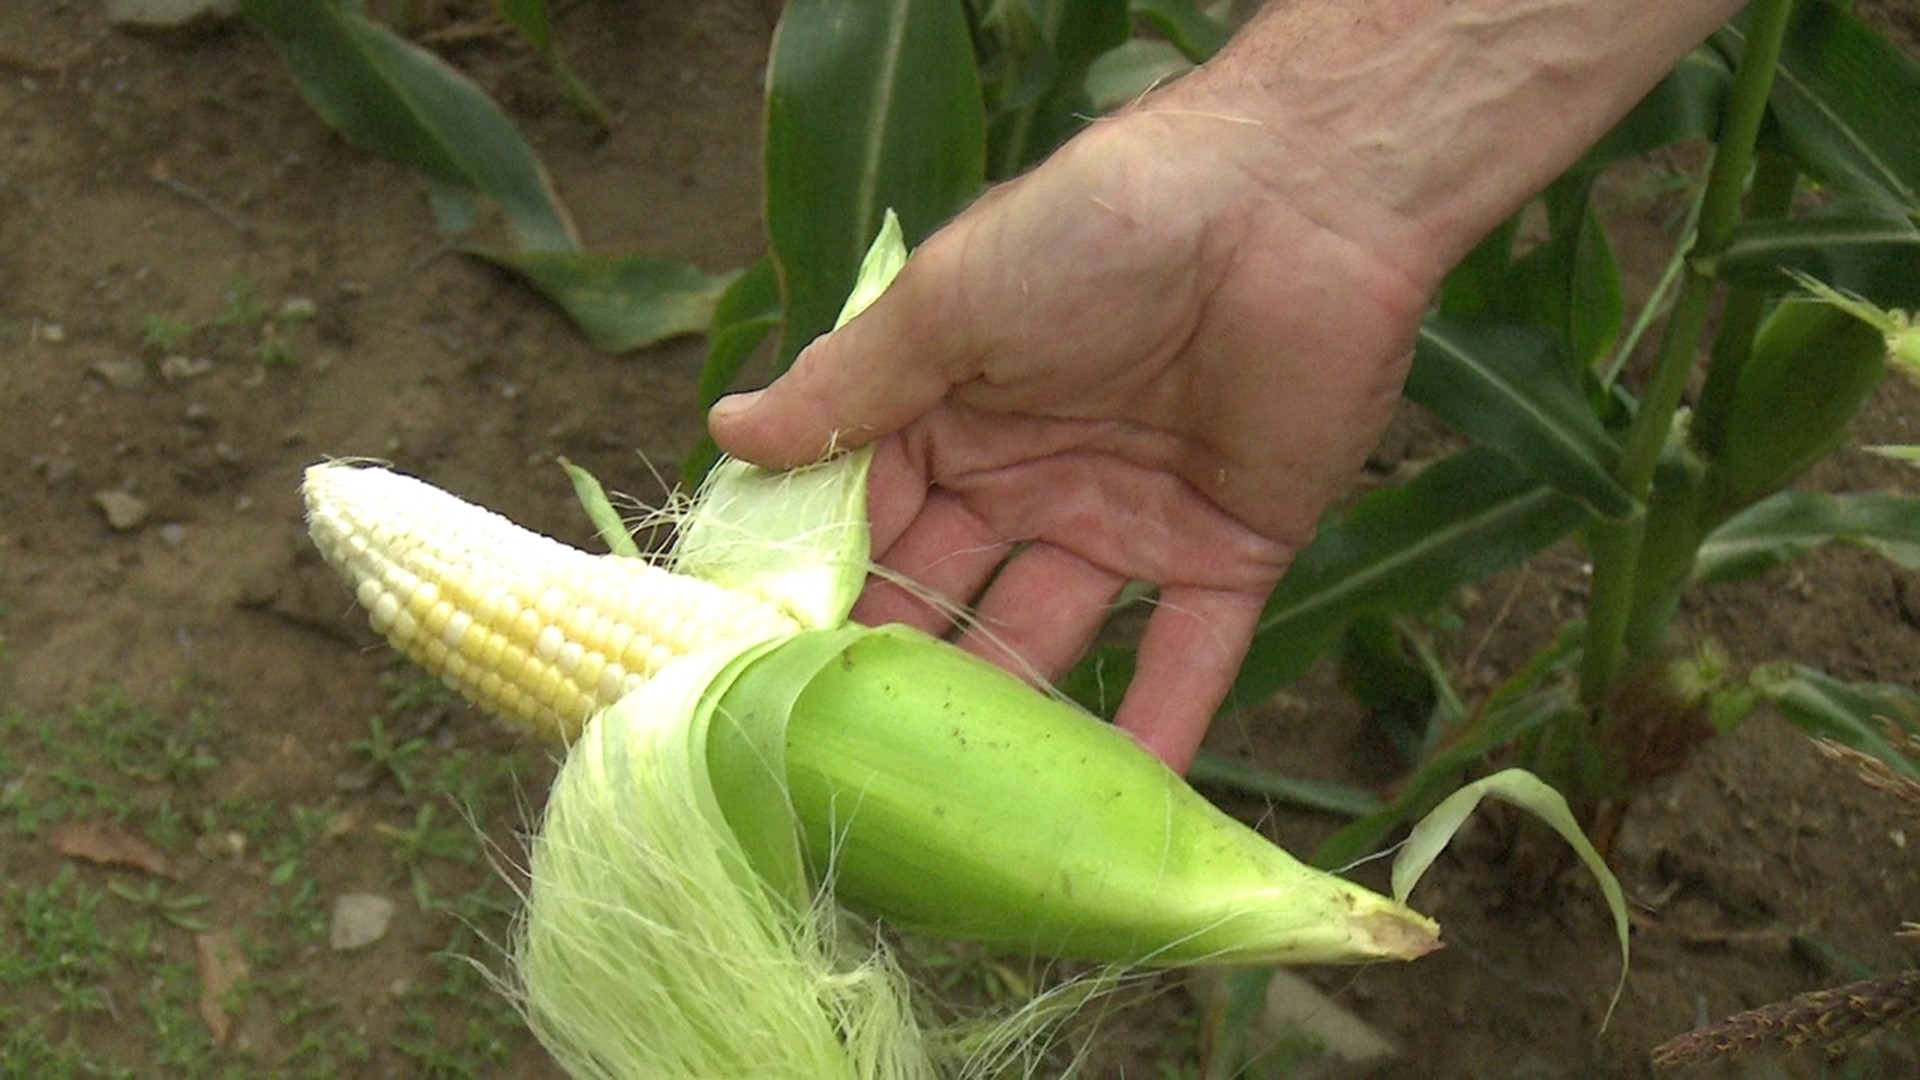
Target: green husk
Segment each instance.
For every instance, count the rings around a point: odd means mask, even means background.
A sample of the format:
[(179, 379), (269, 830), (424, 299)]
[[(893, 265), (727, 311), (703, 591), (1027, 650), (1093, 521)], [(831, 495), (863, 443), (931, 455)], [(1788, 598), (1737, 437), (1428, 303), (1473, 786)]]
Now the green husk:
[(608, 1078), (753, 1076), (910, 1078), (934, 1075), (900, 972), (885, 951), (870, 941), (848, 942), (829, 901), (807, 906), (766, 878), (722, 811), (706, 755), (718, 694), (763, 646), (741, 657), (712, 656), (675, 664), (592, 723), (571, 752), (552, 792), (530, 866), (531, 882), (516, 954), (528, 1022), (559, 1063), (574, 1076)]
[(1072, 705), (1037, 692), (1002, 669), (908, 627), (887, 626), (836, 637), (831, 658), (790, 663), (786, 646), (757, 659), (725, 695), (727, 705), (804, 686), (789, 705), (784, 772), (814, 868), (830, 876), (839, 901), (929, 935), (978, 941), (1012, 951), (1127, 965), (1347, 962), (1414, 958), (1438, 947), (1434, 924), (1403, 905), (1304, 864), (1208, 802), (1168, 767), (1125, 735)]

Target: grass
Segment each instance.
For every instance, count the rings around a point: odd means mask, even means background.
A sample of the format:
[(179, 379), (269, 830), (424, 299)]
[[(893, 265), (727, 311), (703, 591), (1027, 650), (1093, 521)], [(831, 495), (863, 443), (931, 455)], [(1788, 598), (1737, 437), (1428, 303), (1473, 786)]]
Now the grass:
[(144, 354), (153, 359), (194, 351), (228, 357), (247, 357), (261, 370), (298, 366), (295, 338), (303, 328), (314, 322), (319, 312), (312, 299), (291, 296), (272, 308), (250, 280), (239, 276), (228, 283), (220, 312), (209, 320), (197, 320), (176, 312), (153, 312), (146, 315), (134, 330)]
[[(352, 746), (304, 748), (318, 774), (347, 778), (317, 797), (290, 798), (285, 781), (262, 782), (257, 763), (227, 756), (242, 733), (239, 723), (188, 691), (176, 705), (153, 706), (109, 689), (64, 715), (0, 715), (0, 1076), (68, 1077), (408, 1075), (467, 1078), (518, 1073), (512, 1063), (539, 1060), (530, 1037), (477, 961), (495, 961), (515, 906), (512, 887), (499, 877), (479, 822), (519, 826), (525, 760), (462, 739), (487, 729), (433, 684), (408, 674), (391, 679), (386, 707)], [(374, 892), (397, 901), (393, 925), (384, 939), (358, 952), (335, 953), (328, 943), (332, 900), (348, 892)], [(213, 940), (230, 942), (246, 971), (230, 987), (204, 981), (199, 952)], [(124, 859), (70, 848), (75, 834), (137, 853)], [(209, 1009), (229, 1020), (232, 1032), (223, 1044), (203, 1014)]]

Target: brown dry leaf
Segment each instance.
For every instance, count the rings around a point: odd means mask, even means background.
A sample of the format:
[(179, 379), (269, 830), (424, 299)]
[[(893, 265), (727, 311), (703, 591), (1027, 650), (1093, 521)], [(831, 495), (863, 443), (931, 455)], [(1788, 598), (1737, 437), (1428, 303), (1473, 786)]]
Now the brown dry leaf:
[(175, 875), (165, 854), (149, 841), (114, 825), (86, 822), (65, 822), (53, 827), (48, 834), (48, 843), (59, 854), (105, 866), (134, 869), (172, 879)]
[(232, 1033), (233, 1019), (227, 1012), (233, 989), (248, 975), (248, 969), (238, 944), (230, 930), (195, 933), (198, 978), (201, 990), (197, 1009), (215, 1045), (225, 1046)]

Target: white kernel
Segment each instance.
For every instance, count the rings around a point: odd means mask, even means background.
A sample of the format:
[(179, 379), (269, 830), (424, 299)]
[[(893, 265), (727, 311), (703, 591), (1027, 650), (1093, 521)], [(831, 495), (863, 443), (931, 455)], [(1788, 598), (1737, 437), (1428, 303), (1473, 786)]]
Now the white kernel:
[(548, 587), (541, 593), (535, 605), (540, 614), (548, 621), (558, 621), (567, 611), (570, 605), (567, 594), (558, 587)]
[(356, 588), (356, 598), (362, 607), (371, 611), (385, 592), (381, 584), (376, 578), (368, 578), (361, 581)]
[(554, 661), (561, 653), (563, 648), (567, 643), (557, 626), (548, 623), (537, 635), (534, 652), (541, 660)]
[(472, 624), (472, 617), (465, 612), (455, 609), (448, 618), (444, 629), (440, 636), (446, 641), (450, 648), (457, 650), (461, 647)]
[(561, 673), (570, 675), (577, 670), (585, 651), (578, 643), (567, 641), (559, 649), (556, 656), (548, 658), (552, 661)]
[(392, 620), (392, 624), (387, 633), (392, 642), (397, 646), (402, 647), (416, 638), (419, 629), (418, 622), (410, 611), (397, 605)]
[(571, 673), (574, 684), (591, 694), (597, 692), (607, 665), (604, 655), (596, 651), (586, 651), (579, 659)]
[(624, 695), (628, 689), (626, 684), (629, 677), (627, 670), (620, 663), (608, 663), (599, 679), (598, 694), (604, 700), (613, 701)]
[(635, 632), (632, 626), (622, 623), (614, 623), (597, 644), (610, 657), (618, 658), (624, 655), (630, 643), (634, 640)]
[(512, 599), (506, 587), (498, 582), (488, 586), (476, 606), (476, 615), (481, 622), (491, 627), (503, 627), (517, 614), (518, 606)]
[(386, 634), (401, 610), (398, 600), (390, 593), (382, 591), (370, 609), (370, 622), (377, 633)]

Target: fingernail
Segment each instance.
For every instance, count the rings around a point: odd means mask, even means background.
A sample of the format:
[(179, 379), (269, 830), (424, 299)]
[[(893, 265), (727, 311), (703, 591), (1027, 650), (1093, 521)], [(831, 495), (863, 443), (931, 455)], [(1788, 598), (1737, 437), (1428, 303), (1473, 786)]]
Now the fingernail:
[(732, 418), (751, 410), (763, 392), (755, 390), (728, 395), (721, 398), (710, 408), (710, 418), (719, 419)]

